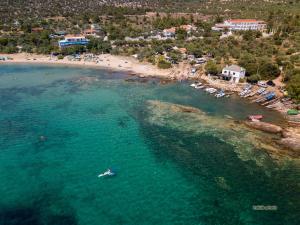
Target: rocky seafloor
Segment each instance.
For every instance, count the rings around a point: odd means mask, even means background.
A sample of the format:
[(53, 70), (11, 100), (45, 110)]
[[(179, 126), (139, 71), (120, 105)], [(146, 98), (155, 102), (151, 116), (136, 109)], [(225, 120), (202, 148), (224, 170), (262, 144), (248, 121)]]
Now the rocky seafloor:
[(289, 159), (298, 160), (300, 153), (300, 139), (296, 133), (273, 124), (262, 122), (256, 122), (240, 121), (225, 117), (212, 116), (204, 112), (197, 108), (176, 104), (165, 102), (149, 100), (147, 103), (147, 122), (153, 125), (160, 126), (164, 126), (183, 132), (192, 132), (196, 134), (204, 134), (211, 135), (233, 146), (239, 157), (243, 160), (247, 160), (254, 159), (257, 163), (261, 164), (264, 158), (257, 158), (257, 155), (254, 150), (264, 151), (275, 160)]

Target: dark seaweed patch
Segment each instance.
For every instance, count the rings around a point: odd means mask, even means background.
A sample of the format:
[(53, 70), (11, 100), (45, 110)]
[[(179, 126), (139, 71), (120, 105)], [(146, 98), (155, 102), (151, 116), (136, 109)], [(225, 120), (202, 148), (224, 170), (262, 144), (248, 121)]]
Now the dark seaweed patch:
[(39, 136), (37, 136), (35, 140), (32, 143), (33, 149), (35, 152), (39, 152), (44, 151), (48, 149), (63, 149), (68, 141), (72, 138), (78, 135), (76, 132), (73, 132), (61, 129), (56, 129), (56, 131), (55, 132), (48, 135), (46, 134)]
[[(198, 220), (204, 224), (248, 224), (242, 219), (242, 215), (246, 212), (251, 220), (256, 224), (268, 224), (271, 220), (271, 224), (298, 224), (295, 216), (299, 207), (299, 201), (293, 201), (298, 198), (297, 190), (298, 182), (292, 179), (295, 175), (295, 167), (280, 170), (274, 165), (268, 171), (271, 175), (267, 176), (264, 169), (256, 165), (255, 161), (242, 161), (234, 151), (234, 147), (215, 137), (209, 134), (195, 134), (191, 132), (181, 132), (168, 127), (154, 126), (146, 122), (141, 122), (141, 131), (146, 140), (158, 161), (162, 163), (171, 160), (179, 166), (181, 172), (187, 179), (191, 179), (195, 183), (199, 182), (199, 189), (206, 192), (205, 199), (200, 199), (204, 194), (200, 194), (198, 199), (196, 195), (189, 203), (199, 210)], [(275, 205), (280, 209), (277, 211), (268, 211), (260, 212), (252, 209), (253, 205)], [(287, 181), (288, 176), (291, 180)]]
[(70, 215), (52, 215), (54, 216), (50, 216), (49, 221), (48, 219), (47, 224), (52, 225), (52, 224), (55, 225), (74, 225), (78, 224), (76, 218)]
[(106, 104), (100, 107), (98, 107), (88, 108), (87, 111), (90, 115), (98, 116), (99, 115), (103, 115), (107, 114), (107, 112), (111, 106), (111, 104)]
[(72, 104), (72, 100), (71, 99), (67, 99), (69, 100), (66, 100), (57, 104), (53, 107), (51, 108), (53, 109), (57, 109), (68, 110), (69, 108)]
[(9, 209), (4, 209), (0, 210), (0, 225), (41, 225), (42, 223), (40, 220), (39, 216), (39, 212), (32, 208), (13, 208)]
[(123, 117), (118, 118), (117, 123), (119, 127), (123, 128), (127, 128), (128, 127), (128, 123), (130, 120), (131, 119), (127, 116), (123, 116)]
[[(15, 207), (17, 208), (0, 209), (0, 225), (77, 225), (78, 223), (76, 218), (74, 214), (67, 214), (53, 215), (50, 211), (45, 208), (37, 207)], [(64, 210), (61, 211), (64, 212)]]

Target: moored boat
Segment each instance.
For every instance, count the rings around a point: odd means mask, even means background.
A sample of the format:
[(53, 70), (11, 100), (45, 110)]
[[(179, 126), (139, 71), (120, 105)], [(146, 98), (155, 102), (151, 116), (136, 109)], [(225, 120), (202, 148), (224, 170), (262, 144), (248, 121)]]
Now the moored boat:
[(295, 109), (291, 109), (287, 111), (287, 114), (290, 115), (298, 115), (299, 113), (299, 111)]
[(252, 121), (258, 121), (262, 119), (263, 117), (263, 115), (249, 115), (248, 118)]
[(217, 90), (218, 89), (212, 88), (206, 88), (205, 91), (211, 94), (215, 93)]

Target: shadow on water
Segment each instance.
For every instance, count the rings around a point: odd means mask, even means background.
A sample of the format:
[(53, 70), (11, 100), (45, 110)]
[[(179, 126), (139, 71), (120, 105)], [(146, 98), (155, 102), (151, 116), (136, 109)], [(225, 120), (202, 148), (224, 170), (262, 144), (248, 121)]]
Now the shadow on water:
[(38, 212), (34, 210), (36, 209), (30, 208), (23, 207), (25, 208), (19, 207), (21, 208), (15, 207), (17, 208), (12, 208), (0, 209), (0, 224), (3, 225), (39, 225), (43, 224), (39, 217)]
[(78, 133), (56, 128), (56, 129), (49, 132), (51, 133), (47, 132), (43, 133), (43, 135), (39, 136), (36, 135), (36, 138), (32, 141), (33, 151), (37, 153), (38, 152), (45, 151), (49, 149), (63, 149), (66, 145), (69, 140), (79, 135), (78, 134)]
[(62, 102), (57, 103), (54, 107), (51, 108), (54, 110), (62, 110), (67, 111), (72, 105), (72, 101), (73, 103), (72, 99), (67, 99), (69, 100), (66, 100)]
[(119, 117), (117, 120), (117, 123), (120, 128), (127, 128), (128, 127), (128, 123), (130, 120), (131, 119), (127, 116), (121, 116), (123, 117)]
[[(299, 222), (297, 218), (298, 210), (300, 206), (298, 189), (299, 185), (295, 172), (297, 169), (297, 165), (289, 164), (283, 167), (279, 166), (270, 159), (268, 163), (267, 167), (260, 167), (252, 160), (243, 161), (238, 157), (234, 151), (234, 147), (210, 135), (205, 134), (197, 135), (186, 132), (182, 132), (166, 127), (151, 125), (140, 116), (140, 127), (142, 135), (146, 140), (153, 152), (157, 160), (161, 163), (171, 160), (177, 164), (181, 173), (191, 182), (199, 186), (199, 191), (198, 196), (192, 199), (190, 203), (194, 208), (199, 210), (199, 214), (196, 219), (204, 224), (220, 224), (224, 225), (241, 224), (286, 224), (295, 225)], [(273, 206), (277, 206), (277, 211), (256, 211), (252, 209), (254, 205)], [(264, 153), (257, 151), (257, 154), (264, 154)]]
[[(65, 213), (64, 209), (59, 210), (62, 212), (56, 214), (38, 205), (33, 206), (17, 206), (13, 207), (11, 206), (6, 208), (2, 207), (0, 209), (0, 225), (77, 225), (78, 223), (75, 214)], [(71, 210), (66, 210), (69, 211)]]
[(105, 104), (100, 107), (98, 106), (92, 106), (94, 107), (87, 108), (87, 113), (90, 115), (94, 116), (98, 116), (107, 114), (108, 110), (109, 111), (112, 106), (111, 104)]
[(23, 200), (20, 202), (15, 202), (7, 204), (8, 203), (0, 205), (0, 225), (76, 225), (78, 224), (76, 212), (62, 192), (63, 188), (62, 184), (58, 184), (54, 186), (50, 183), (46, 181), (40, 183), (39, 189), (40, 193), (34, 192), (24, 193)]

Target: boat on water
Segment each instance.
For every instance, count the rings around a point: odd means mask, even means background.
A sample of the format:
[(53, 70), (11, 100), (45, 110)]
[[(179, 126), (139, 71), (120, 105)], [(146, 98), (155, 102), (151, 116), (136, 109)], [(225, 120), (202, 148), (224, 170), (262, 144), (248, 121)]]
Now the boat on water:
[(225, 95), (224, 91), (223, 93), (220, 93), (216, 94), (216, 97), (219, 98), (226, 96)]
[(199, 84), (195, 86), (195, 89), (200, 89), (204, 88), (204, 84), (203, 86), (200, 82)]
[(211, 94), (215, 93), (217, 90), (218, 89), (212, 88), (206, 88), (205, 91)]
[(99, 174), (98, 177), (105, 177), (110, 176), (114, 176), (117, 174), (115, 172), (110, 169), (109, 169), (103, 173)]
[(194, 82), (196, 83), (193, 83), (189, 86), (194, 87), (195, 87), (195, 88), (203, 83), (198, 82)]
[(262, 119), (263, 117), (263, 115), (249, 115), (248, 118), (249, 120), (254, 121), (258, 121)]
[(220, 90), (215, 96), (215, 97), (220, 98), (225, 96), (225, 94), (224, 90)]

